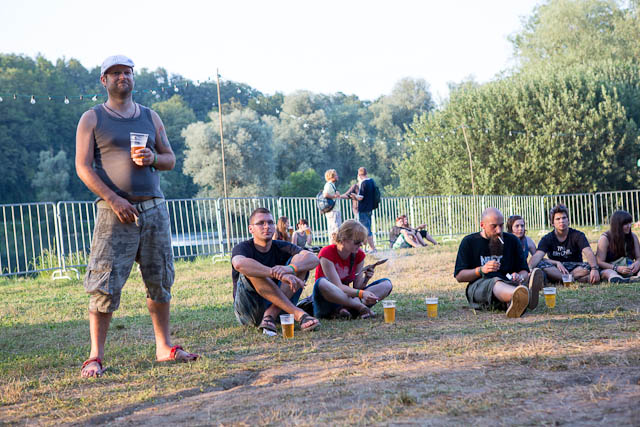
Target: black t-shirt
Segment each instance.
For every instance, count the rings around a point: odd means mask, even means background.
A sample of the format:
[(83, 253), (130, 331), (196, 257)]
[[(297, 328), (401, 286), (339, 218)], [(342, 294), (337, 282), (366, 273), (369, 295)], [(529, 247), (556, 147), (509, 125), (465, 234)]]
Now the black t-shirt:
[[(288, 242), (277, 240), (272, 240), (271, 248), (265, 253), (261, 252), (256, 248), (252, 239), (237, 244), (232, 251), (232, 258), (237, 255), (244, 256), (255, 260), (268, 267), (273, 267), (277, 265), (286, 265), (288, 260), (293, 256), (302, 251), (300, 247)], [(240, 273), (232, 267), (233, 293), (235, 299), (237, 283)]]
[(537, 249), (545, 252), (549, 259), (562, 262), (583, 262), (582, 251), (583, 249), (590, 246), (585, 234), (575, 229), (569, 228), (568, 236), (564, 242), (560, 242), (556, 236), (555, 231), (552, 231), (544, 236), (539, 243)]
[(503, 255), (490, 255), (489, 240), (485, 238), (478, 232), (467, 236), (463, 239), (459, 247), (454, 272), (454, 278), (462, 270), (481, 267), (489, 261), (494, 260), (499, 261), (501, 265), (499, 271), (489, 273), (484, 276), (489, 278), (498, 277), (507, 280), (506, 274), (523, 271), (521, 270), (529, 271), (527, 264), (524, 258), (520, 243), (517, 237), (509, 233), (503, 233), (502, 237), (504, 241)]
[(359, 195), (363, 196), (363, 200), (359, 201), (358, 206), (359, 212), (371, 212), (373, 209), (374, 199), (375, 193), (374, 182), (372, 178), (367, 178), (360, 183)]

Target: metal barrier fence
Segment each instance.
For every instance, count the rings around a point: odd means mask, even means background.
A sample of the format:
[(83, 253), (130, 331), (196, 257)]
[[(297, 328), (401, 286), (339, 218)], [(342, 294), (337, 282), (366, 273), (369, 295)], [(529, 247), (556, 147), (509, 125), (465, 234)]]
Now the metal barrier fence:
[[(548, 211), (559, 202), (568, 206), (572, 227), (597, 227), (607, 223), (614, 210), (623, 209), (629, 211), (635, 219), (640, 218), (640, 190), (537, 196), (436, 196), (383, 198), (378, 209), (373, 212), (372, 227), (378, 247), (388, 247), (389, 232), (399, 215), (406, 214), (413, 226), (425, 224), (430, 234), (445, 240), (479, 230), (479, 219), (482, 211), (490, 205), (499, 208), (506, 217), (515, 213), (523, 216), (529, 229), (550, 229)], [(0, 205), (0, 277), (54, 270), (54, 278), (66, 278), (66, 271), (87, 265), (97, 212), (94, 202), (75, 202), (15, 204)], [(329, 241), (326, 219), (315, 207), (315, 198), (273, 197), (256, 198), (198, 199), (182, 199), (166, 200), (171, 224), (173, 253), (176, 258), (190, 258), (200, 256), (227, 256), (235, 244), (250, 237), (248, 229), (249, 214), (257, 207), (267, 207), (276, 217), (286, 216), (294, 227), (300, 218), (306, 218), (314, 234), (313, 245), (326, 245)], [(350, 200), (339, 200), (339, 206), (344, 220), (355, 217)]]

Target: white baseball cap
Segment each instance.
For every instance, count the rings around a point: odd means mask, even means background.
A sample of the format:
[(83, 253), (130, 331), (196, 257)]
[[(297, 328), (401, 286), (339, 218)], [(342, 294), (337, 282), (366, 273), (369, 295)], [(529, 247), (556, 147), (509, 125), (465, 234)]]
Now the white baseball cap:
[(116, 65), (124, 65), (133, 68), (135, 63), (129, 58), (123, 55), (114, 55), (109, 57), (105, 59), (101, 66), (101, 78), (108, 69)]

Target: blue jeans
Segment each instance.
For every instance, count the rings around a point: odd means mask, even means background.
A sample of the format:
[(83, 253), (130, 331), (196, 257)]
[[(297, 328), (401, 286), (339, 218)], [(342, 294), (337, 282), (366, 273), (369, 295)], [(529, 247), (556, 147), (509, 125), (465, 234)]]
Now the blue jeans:
[[(319, 288), (319, 282), (322, 278), (315, 280), (312, 296), (313, 302), (314, 317), (319, 318), (327, 318), (339, 310), (342, 306), (339, 304), (327, 301), (322, 294)], [(364, 289), (368, 289), (368, 288), (388, 279), (382, 278), (371, 283), (367, 285)]]
[(359, 210), (358, 214), (358, 218), (360, 223), (366, 228), (368, 232), (368, 236), (372, 236), (371, 225), (372, 211), (366, 212), (360, 212)]
[[(236, 318), (240, 324), (245, 325), (252, 324), (257, 327), (261, 322), (265, 311), (273, 304), (259, 295), (250, 281), (245, 276), (241, 274), (238, 279), (237, 284), (236, 295), (234, 303), (234, 310)], [(302, 292), (302, 288), (293, 294), (290, 300), (296, 306)], [(281, 286), (281, 281), (276, 281), (277, 286)]]

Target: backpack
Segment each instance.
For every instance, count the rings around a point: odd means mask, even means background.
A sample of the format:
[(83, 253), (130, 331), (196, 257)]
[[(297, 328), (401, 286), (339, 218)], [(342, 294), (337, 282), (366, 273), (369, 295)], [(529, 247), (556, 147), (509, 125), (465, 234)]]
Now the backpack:
[(381, 193), (379, 187), (374, 183), (376, 182), (372, 180), (373, 185), (374, 189), (373, 208), (373, 211), (379, 207), (381, 200)]
[[(317, 194), (316, 199), (316, 205), (319, 210), (320, 210), (322, 214), (330, 212), (335, 206), (336, 201), (333, 199), (325, 198), (323, 195), (324, 191), (321, 191)], [(334, 192), (335, 190), (335, 185), (334, 187)]]

